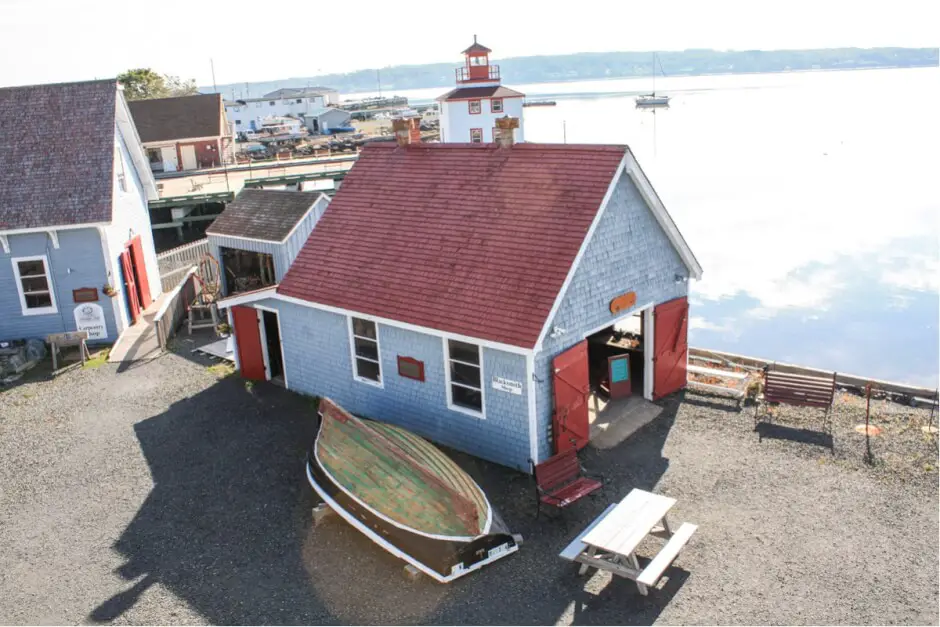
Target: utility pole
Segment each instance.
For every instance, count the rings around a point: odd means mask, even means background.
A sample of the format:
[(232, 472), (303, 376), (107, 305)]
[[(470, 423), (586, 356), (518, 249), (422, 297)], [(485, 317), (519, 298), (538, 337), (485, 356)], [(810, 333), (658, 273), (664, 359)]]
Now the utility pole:
[(377, 78), (378, 90), (378, 94), (381, 99), (382, 96), (382, 90), (381, 85), (380, 70), (376, 69)]
[(567, 121), (563, 120), (563, 143), (565, 144), (567, 143), (566, 138), (566, 122)]
[(210, 58), (210, 64), (212, 76), (213, 84), (213, 88), (215, 93), (218, 93), (218, 91), (216, 83), (216, 79), (214, 69), (214, 63), (212, 58)]

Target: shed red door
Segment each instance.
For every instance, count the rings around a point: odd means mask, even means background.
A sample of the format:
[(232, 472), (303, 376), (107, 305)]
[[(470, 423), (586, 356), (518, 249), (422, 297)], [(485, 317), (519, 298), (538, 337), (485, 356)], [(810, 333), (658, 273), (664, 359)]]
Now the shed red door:
[(265, 380), (266, 374), (261, 342), (258, 314), (258, 310), (250, 307), (234, 306), (232, 310), (233, 321), (241, 372), (243, 378), (255, 380)]
[(146, 309), (152, 302), (142, 244), (141, 236), (137, 235), (131, 241), (128, 248), (132, 257), (133, 264), (133, 268), (135, 272), (135, 281), (139, 290), (140, 296), (140, 303), (141, 309)]
[(654, 310), (654, 399), (660, 398), (685, 387), (687, 382), (688, 335), (688, 301), (685, 296), (656, 306)]
[(133, 264), (129, 249), (125, 249), (120, 256), (120, 260), (122, 268), (123, 280), (125, 291), (133, 324), (136, 323), (140, 317), (141, 310), (133, 268)]
[(589, 431), (588, 399), (590, 392), (588, 350), (588, 344), (586, 339), (553, 359), (553, 381), (555, 409), (553, 427), (556, 454), (566, 451), (572, 448), (581, 449), (589, 442)]

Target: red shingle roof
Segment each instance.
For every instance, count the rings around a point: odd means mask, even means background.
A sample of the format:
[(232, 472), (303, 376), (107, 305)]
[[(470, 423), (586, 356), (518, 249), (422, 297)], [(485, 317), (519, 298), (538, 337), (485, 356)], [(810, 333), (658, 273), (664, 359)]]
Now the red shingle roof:
[(372, 143), (366, 147), (280, 285), (278, 293), (300, 299), (454, 333), (529, 348), (533, 347), (592, 221), (627, 150), (626, 146), (526, 144), (501, 149), (496, 144), (428, 144), (406, 148)]
[(499, 98), (524, 97), (523, 93), (514, 90), (503, 86), (485, 86), (481, 87), (456, 88), (437, 98), (436, 101), (445, 101), (464, 100), (486, 98)]

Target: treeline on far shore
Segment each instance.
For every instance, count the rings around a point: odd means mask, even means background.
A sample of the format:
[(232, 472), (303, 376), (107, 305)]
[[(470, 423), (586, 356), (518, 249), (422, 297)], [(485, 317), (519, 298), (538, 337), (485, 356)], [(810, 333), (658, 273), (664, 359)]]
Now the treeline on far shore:
[[(940, 65), (940, 48), (835, 48), (834, 49), (725, 51), (702, 49), (657, 52), (655, 70), (658, 75), (699, 75), (712, 74), (879, 68), (892, 67), (927, 67)], [(380, 84), (383, 91), (453, 86), (455, 69), (461, 62), (456, 57), (452, 62), (417, 65), (405, 65), (335, 74), (219, 86), (219, 90), (226, 98), (256, 96), (281, 88), (314, 85), (329, 86), (343, 93), (378, 91)], [(516, 84), (568, 80), (639, 77), (648, 76), (654, 71), (653, 51), (645, 52), (611, 52), (519, 57), (491, 60), (500, 66), (503, 82)]]

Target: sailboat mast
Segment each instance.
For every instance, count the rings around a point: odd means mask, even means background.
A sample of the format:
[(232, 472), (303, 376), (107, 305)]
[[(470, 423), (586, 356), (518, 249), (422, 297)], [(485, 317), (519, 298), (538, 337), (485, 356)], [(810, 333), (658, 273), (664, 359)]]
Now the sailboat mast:
[(652, 95), (655, 96), (655, 73), (656, 61), (656, 53), (654, 50), (653, 54), (652, 73)]

